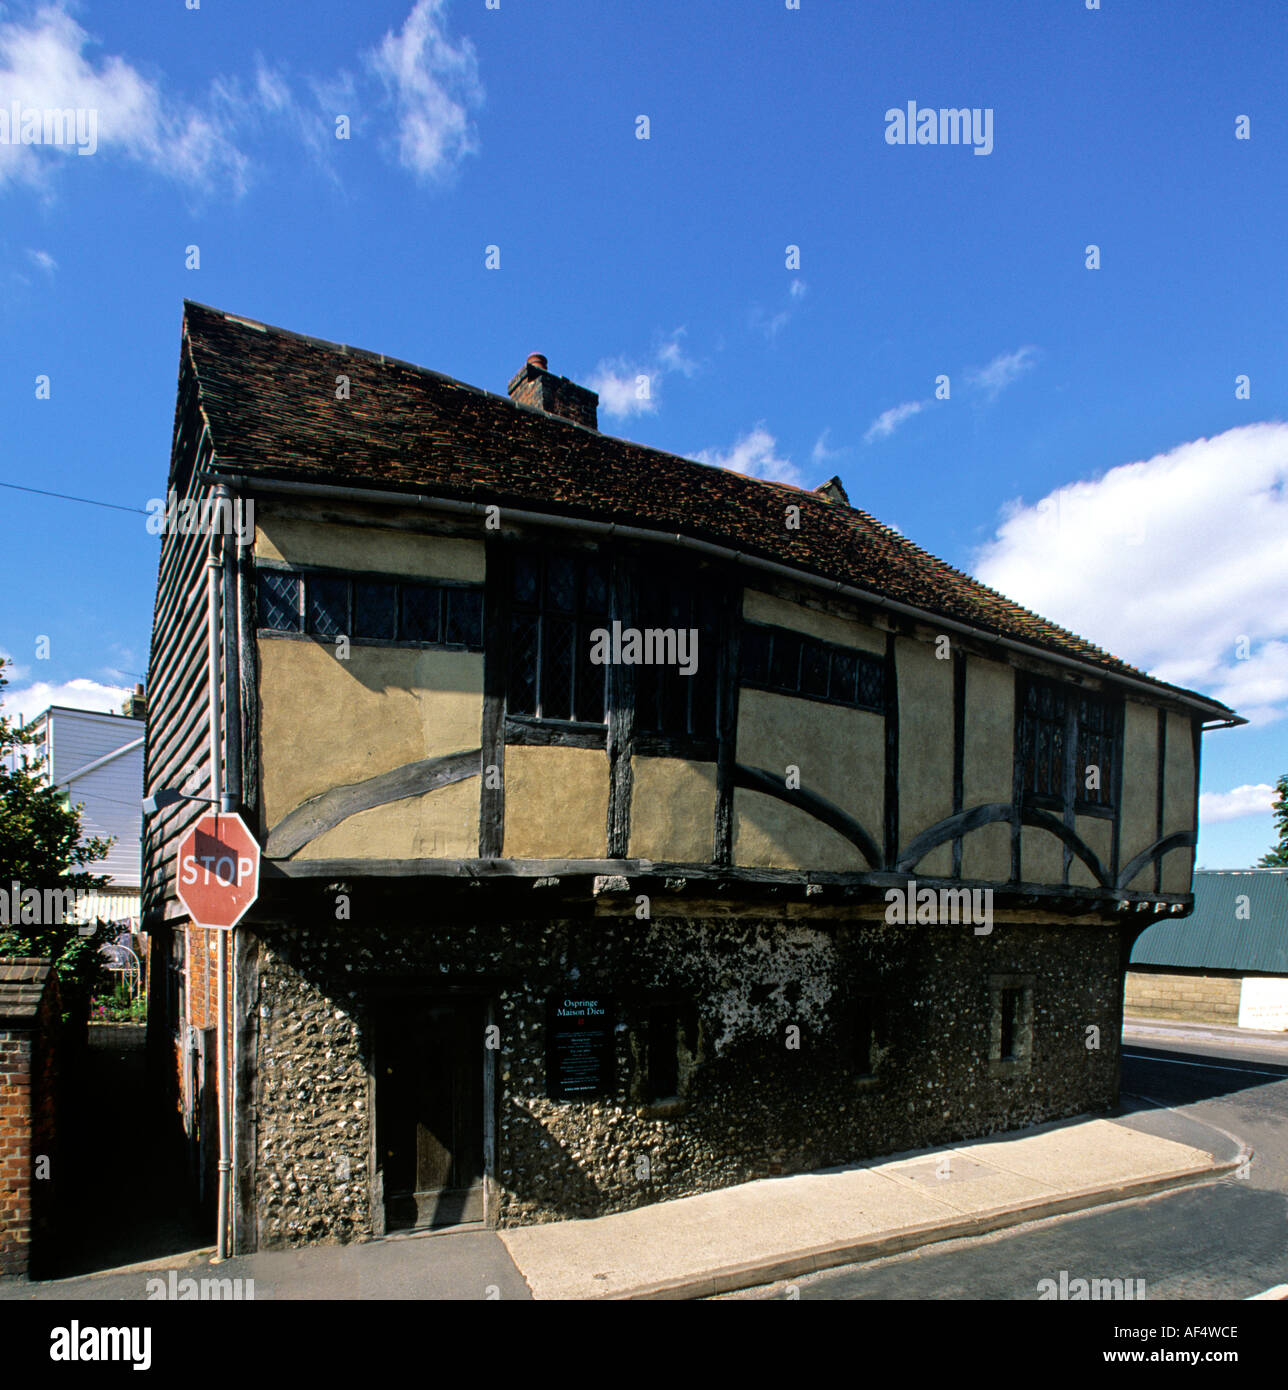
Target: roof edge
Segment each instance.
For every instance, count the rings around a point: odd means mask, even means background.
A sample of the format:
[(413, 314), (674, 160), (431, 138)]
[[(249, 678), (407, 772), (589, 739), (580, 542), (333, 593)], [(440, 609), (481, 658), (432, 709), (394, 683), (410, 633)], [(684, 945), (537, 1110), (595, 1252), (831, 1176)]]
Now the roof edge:
[[(508, 515), (521, 520), (679, 544), (731, 562), (759, 569), (970, 635), (981, 637), (1007, 648), (1124, 685), (1142, 687), (1206, 713), (1228, 726), (1245, 725), (1248, 721), (1222, 703), (1199, 693), (1167, 684), (1145, 674), (1131, 675), (1009, 637), (983, 626), (970, 624), (818, 573), (679, 532), (627, 525), (566, 512), (547, 512), (507, 507)], [(482, 515), (487, 504), (425, 493), (409, 493), (373, 486), (360, 487), (275, 478), (259, 470), (248, 472), (222, 461), (220, 467), (202, 469), (202, 476), (212, 482), (236, 483), (245, 480), (262, 490), (349, 499), (381, 500), (390, 505), (401, 505)]]

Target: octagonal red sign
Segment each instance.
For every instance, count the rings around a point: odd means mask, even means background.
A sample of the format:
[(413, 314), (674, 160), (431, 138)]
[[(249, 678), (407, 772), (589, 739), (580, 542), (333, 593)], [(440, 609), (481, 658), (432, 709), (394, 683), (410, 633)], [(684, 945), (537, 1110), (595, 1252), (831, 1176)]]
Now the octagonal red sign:
[(233, 927), (257, 899), (261, 848), (239, 814), (220, 812), (203, 815), (181, 838), (178, 850), (176, 892), (196, 925), (225, 929)]

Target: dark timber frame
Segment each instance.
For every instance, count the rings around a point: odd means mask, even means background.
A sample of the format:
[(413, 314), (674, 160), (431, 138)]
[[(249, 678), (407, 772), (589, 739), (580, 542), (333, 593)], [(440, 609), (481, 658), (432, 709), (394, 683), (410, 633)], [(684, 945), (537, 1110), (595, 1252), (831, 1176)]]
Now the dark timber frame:
[(504, 721), (507, 681), (507, 656), (510, 621), (509, 593), (511, 578), (511, 558), (508, 545), (498, 539), (488, 539), (486, 546), (486, 574), (484, 588), (484, 687), (481, 732), (481, 758), (482, 780), (480, 795), (479, 852), (481, 859), (499, 859), (503, 852), (504, 826), (504, 780), (505, 742)]
[(898, 812), (899, 772), (899, 700), (895, 651), (896, 636), (892, 630), (886, 633), (884, 660), (885, 708), (884, 829), (884, 853), (881, 858), (883, 865), (893, 865), (898, 852), (899, 818)]
[[(1156, 820), (1156, 843), (1162, 842), (1164, 833), (1164, 817), (1167, 743), (1167, 713), (1160, 708), (1157, 715), (1157, 765)], [(1154, 859), (1154, 888), (1156, 892), (1161, 891), (1162, 866), (1161, 853)]]
[[(956, 645), (953, 649), (953, 761), (952, 806), (954, 817), (963, 812), (965, 740), (965, 711), (967, 688), (967, 665), (970, 657)], [(952, 877), (961, 878), (963, 837), (959, 832), (952, 839)]]

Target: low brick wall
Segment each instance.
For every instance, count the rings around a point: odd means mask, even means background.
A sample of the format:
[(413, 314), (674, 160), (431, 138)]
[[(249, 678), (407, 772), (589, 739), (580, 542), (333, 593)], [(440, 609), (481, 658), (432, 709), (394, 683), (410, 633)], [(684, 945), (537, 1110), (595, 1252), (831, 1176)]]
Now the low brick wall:
[(32, 1224), (31, 1201), (32, 1175), (31, 1171), (32, 1117), (30, 1099), (34, 1032), (26, 1029), (0, 1028), (0, 1277), (24, 1276), (28, 1270)]
[(1242, 977), (1234, 972), (1206, 973), (1198, 971), (1133, 969), (1126, 974), (1125, 1013), (1130, 1016), (1233, 1025), (1238, 1023)]
[[(49, 973), (49, 961), (31, 958), (0, 958), (0, 1278), (24, 1277), (30, 1272), (33, 1243), (47, 1231), (49, 1210), (48, 1193), (37, 1189), (48, 1186), (53, 1169), (52, 1150), (56, 1137), (54, 1077), (56, 1070), (54, 1045), (59, 1023), (58, 990)], [(36, 1171), (37, 1159), (43, 1160), (40, 1173)]]

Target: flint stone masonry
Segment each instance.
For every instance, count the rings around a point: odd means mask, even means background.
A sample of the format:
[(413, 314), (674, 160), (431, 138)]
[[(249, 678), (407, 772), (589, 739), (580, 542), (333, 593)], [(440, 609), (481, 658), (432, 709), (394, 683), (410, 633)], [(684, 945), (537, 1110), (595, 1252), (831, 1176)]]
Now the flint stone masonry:
[[(1000, 924), (985, 938), (967, 928), (674, 917), (649, 921), (436, 922), (423, 928), (258, 926), (255, 1191), (261, 1248), (369, 1238), (380, 1229), (373, 1206), (372, 1026), (398, 1002), (380, 990), (477, 986), (491, 998), (501, 1043), (495, 1052), (496, 1184), (492, 1220), (500, 1227), (606, 1214), (756, 1179), (975, 1137), (1111, 1106), (1115, 1102), (1121, 991), (1117, 937), (1111, 928)], [(589, 1101), (553, 1101), (546, 1097), (544, 1034), (547, 995), (594, 986), (614, 998), (617, 1093)], [(1032, 1065), (1022, 1076), (989, 1077), (990, 977), (1018, 973), (1033, 977)], [(660, 1106), (643, 1091), (647, 1006), (658, 999), (690, 1002), (699, 1024), (690, 1050), (680, 1049), (680, 1096)], [(872, 1054), (875, 1082), (855, 1066), (854, 1003), (861, 992), (878, 996), (879, 1022)], [(1086, 1047), (1090, 1025), (1100, 1028), (1100, 1048)]]

